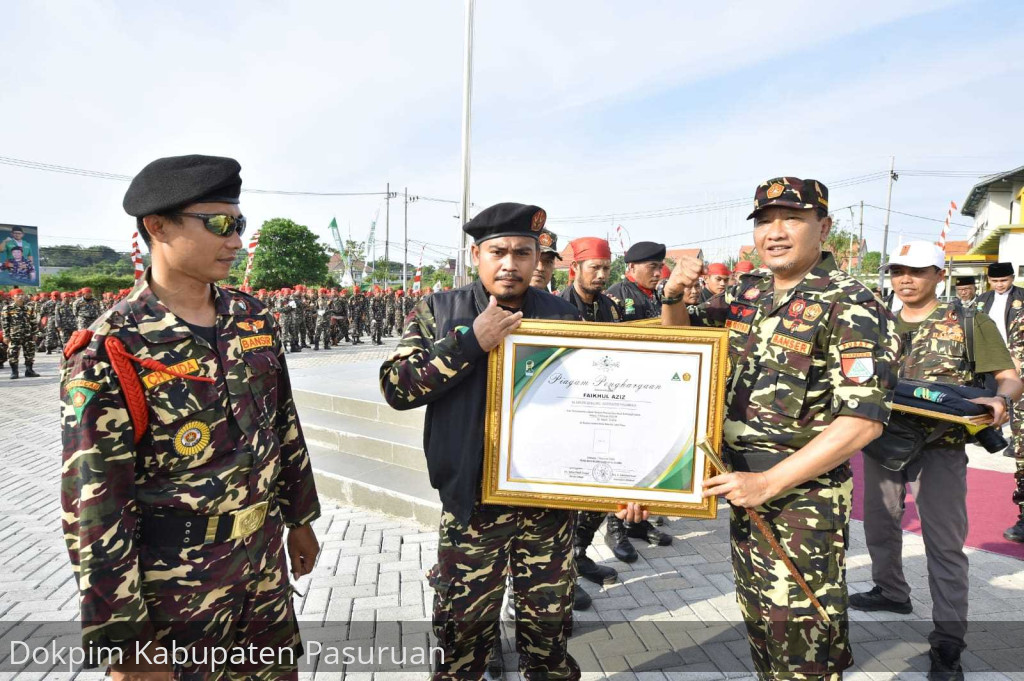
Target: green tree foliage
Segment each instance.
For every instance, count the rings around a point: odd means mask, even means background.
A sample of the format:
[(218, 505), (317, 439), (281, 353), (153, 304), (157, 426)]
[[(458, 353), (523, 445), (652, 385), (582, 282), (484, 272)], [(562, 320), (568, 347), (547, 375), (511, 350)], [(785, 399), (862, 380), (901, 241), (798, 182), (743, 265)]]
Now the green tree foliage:
[(263, 223), (260, 229), (260, 241), (254, 257), (250, 281), (251, 287), (274, 289), (293, 286), (300, 283), (308, 286), (330, 284), (327, 267), (330, 257), (325, 245), (320, 242), (315, 234), (306, 227), (284, 218), (274, 218)]
[(563, 291), (568, 285), (568, 270), (555, 270), (551, 282), (551, 286), (552, 290)]
[(40, 265), (48, 267), (87, 267), (102, 264), (113, 264), (122, 261), (130, 262), (130, 253), (120, 253), (107, 246), (93, 246), (85, 247), (78, 245), (41, 246), (39, 250)]
[(617, 256), (612, 260), (608, 282), (609, 286), (613, 284), (617, 283), (623, 279), (625, 275), (626, 265), (623, 256)]
[(50, 275), (43, 275), (41, 279), (41, 289), (47, 292), (56, 290), (63, 291), (76, 291), (84, 287), (90, 287), (96, 295), (109, 291), (113, 292), (134, 286), (135, 282), (133, 272), (126, 275), (116, 275), (91, 272), (87, 270), (70, 270)]
[(876, 275), (881, 265), (881, 255), (880, 251), (869, 251), (865, 252), (862, 264), (862, 272)]

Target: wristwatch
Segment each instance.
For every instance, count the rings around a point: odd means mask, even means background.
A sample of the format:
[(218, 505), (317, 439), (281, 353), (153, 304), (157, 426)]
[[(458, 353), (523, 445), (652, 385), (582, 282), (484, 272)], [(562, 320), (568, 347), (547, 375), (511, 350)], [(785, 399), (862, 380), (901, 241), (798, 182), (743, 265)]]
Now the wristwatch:
[(662, 305), (669, 305), (669, 306), (677, 304), (683, 300), (683, 294), (673, 297), (666, 297), (664, 293), (668, 280), (667, 279), (659, 282), (655, 289), (658, 297)]

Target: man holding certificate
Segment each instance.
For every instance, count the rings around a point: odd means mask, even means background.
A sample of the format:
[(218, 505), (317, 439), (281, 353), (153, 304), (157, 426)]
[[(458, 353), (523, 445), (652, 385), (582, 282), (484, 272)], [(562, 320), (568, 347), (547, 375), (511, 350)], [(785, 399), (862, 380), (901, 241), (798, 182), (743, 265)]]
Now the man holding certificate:
[[(444, 658), (434, 671), (434, 679), (482, 676), (493, 646), (506, 576), (511, 573), (517, 617), (516, 635), (521, 671), (528, 679), (579, 679), (579, 667), (566, 650), (573, 591), (573, 511), (480, 504), (483, 461), (488, 354), (526, 318), (576, 320), (581, 317), (572, 304), (528, 285), (539, 258), (539, 238), (547, 218), (543, 210), (535, 206), (504, 202), (486, 209), (463, 228), (475, 240), (470, 252), (480, 279), (460, 289), (436, 293), (415, 307), (396, 352), (381, 365), (380, 384), (385, 400), (397, 410), (426, 406), (424, 446), (431, 483), (439, 492), (443, 504), (437, 564), (428, 575), (435, 592), (433, 624)], [(648, 515), (637, 504), (630, 504), (618, 513), (627, 520), (642, 521)]]
[(732, 504), (731, 539), (737, 598), (746, 623), (754, 666), (761, 678), (836, 678), (853, 663), (848, 636), (845, 561), (853, 482), (848, 458), (879, 435), (889, 415), (901, 348), (892, 316), (863, 285), (839, 269), (832, 254), (820, 251), (833, 223), (827, 213), (827, 187), (816, 181), (782, 176), (762, 183), (756, 190), (753, 213), (755, 246), (766, 267), (741, 276), (738, 284), (688, 312), (681, 298), (701, 273), (699, 260), (681, 259), (663, 289), (663, 324), (726, 326), (730, 331), (731, 374), (727, 386), (723, 457), (732, 471), (706, 480), (704, 495), (722, 495)]

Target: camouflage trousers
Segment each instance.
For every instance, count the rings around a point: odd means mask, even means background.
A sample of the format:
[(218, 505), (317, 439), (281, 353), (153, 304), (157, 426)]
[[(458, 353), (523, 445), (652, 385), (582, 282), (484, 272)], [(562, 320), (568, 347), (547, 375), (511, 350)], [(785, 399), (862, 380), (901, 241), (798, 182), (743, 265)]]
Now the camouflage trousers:
[(383, 324), (384, 324), (383, 319), (375, 316), (372, 319), (370, 323), (370, 337), (371, 343), (382, 344)]
[(52, 350), (62, 346), (59, 339), (57, 326), (54, 319), (51, 317), (47, 322), (45, 330), (45, 348), (48, 350)]
[(353, 344), (362, 343), (361, 338), (366, 332), (366, 319), (360, 315), (358, 315), (354, 318), (352, 332), (352, 340)]
[(433, 680), (482, 678), (495, 641), (507, 574), (511, 576), (516, 621), (515, 626), (520, 672), (528, 679), (580, 679), (579, 667), (567, 650), (575, 576), (572, 548), (574, 512), (478, 504), (468, 524), (459, 523), (451, 512), (444, 511), (441, 520), (437, 563), (427, 575), (434, 590), (433, 627), (445, 659), (434, 669)]
[(61, 349), (65, 346), (70, 339), (71, 335), (75, 332), (75, 327), (58, 327), (59, 337), (59, 342)]
[(283, 330), (284, 340), (288, 343), (297, 346), (300, 344), (300, 328), (301, 323), (293, 318), (287, 318), (283, 326)]
[(19, 364), (19, 357), (22, 351), (24, 352), (25, 363), (27, 367), (31, 367), (34, 362), (34, 357), (36, 352), (35, 339), (27, 339), (24, 341), (10, 341), (7, 347), (9, 364), (11, 368), (17, 368)]
[[(169, 547), (142, 547), (139, 563), (143, 573), (143, 597), (159, 643), (169, 650), (172, 644), (190, 649), (189, 659), (201, 664), (188, 667), (176, 667), (177, 679), (202, 680), (245, 679), (249, 681), (272, 681), (298, 678), (297, 665), (303, 653), (297, 622), (290, 600), (291, 592), (284, 549), (283, 524), (277, 514), (268, 518), (265, 529), (244, 540), (180, 549)], [(261, 662), (258, 652), (243, 663), (211, 668), (215, 650), (249, 650), (251, 645), (255, 651), (267, 650), (272, 663)], [(260, 565), (251, 565), (249, 541), (257, 540), (263, 532), (267, 543), (265, 556)]]
[(759, 510), (829, 616), (831, 623), (824, 622), (814, 606), (782, 562), (777, 559), (768, 541), (750, 521), (746, 512), (733, 507), (731, 521), (731, 549), (737, 598), (746, 626), (753, 664), (759, 678), (776, 681), (824, 678), (838, 679), (853, 662), (848, 633), (845, 557), (853, 483), (847, 481), (837, 488), (797, 488), (785, 497), (788, 502)]
[(337, 345), (339, 344), (341, 340), (349, 341), (349, 323), (347, 317), (337, 317), (336, 315), (335, 320), (332, 344)]
[(1010, 446), (1015, 458), (1016, 469), (1014, 477), (1016, 485), (1012, 497), (1013, 503), (1019, 507), (1021, 517), (1024, 517), (1024, 397), (1014, 405), (1011, 416), (1011, 432), (1012, 436)]
[(331, 342), (330, 316), (326, 315), (318, 317), (315, 329), (312, 336), (314, 345), (321, 345), (326, 349), (330, 346)]

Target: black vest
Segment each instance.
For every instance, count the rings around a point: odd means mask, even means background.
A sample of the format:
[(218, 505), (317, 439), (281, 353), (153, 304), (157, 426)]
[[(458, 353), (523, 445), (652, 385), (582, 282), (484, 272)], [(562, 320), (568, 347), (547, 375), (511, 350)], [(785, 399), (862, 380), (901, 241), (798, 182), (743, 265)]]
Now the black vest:
[[(460, 384), (451, 389), (447, 395), (427, 405), (424, 434), (424, 448), (431, 485), (438, 491), (445, 510), (453, 513), (460, 522), (467, 523), (480, 496), (482, 476), (484, 429), (488, 359), (486, 353), (460, 376)], [(454, 329), (463, 326), (471, 328), (475, 319), (487, 307), (489, 296), (479, 280), (469, 285), (452, 291), (432, 294), (428, 302), (435, 319), (435, 340), (443, 339)], [(525, 318), (579, 320), (580, 316), (571, 304), (544, 291), (529, 287), (521, 309)]]

